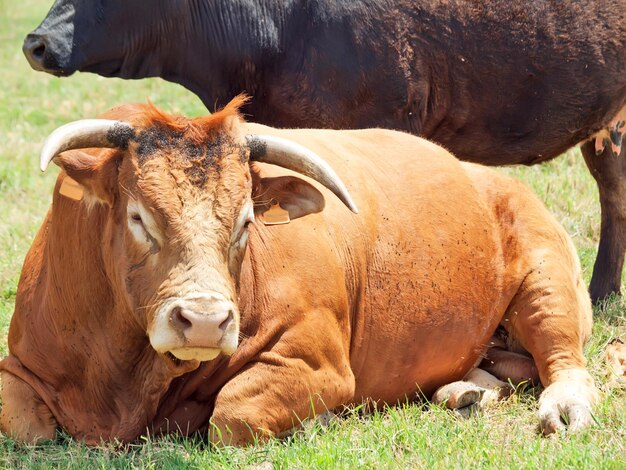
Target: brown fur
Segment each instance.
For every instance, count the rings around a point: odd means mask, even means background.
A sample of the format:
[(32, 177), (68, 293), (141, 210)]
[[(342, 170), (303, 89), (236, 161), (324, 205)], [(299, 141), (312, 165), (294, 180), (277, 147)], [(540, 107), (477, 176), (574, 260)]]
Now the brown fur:
[[(124, 106), (106, 114), (134, 124), (136, 137), (154, 125), (166, 125), (169, 137), (181, 132), (204, 137), (203, 125), (209, 126), (211, 138), (226, 142), (218, 166), (205, 166), (206, 184), (198, 187), (186, 171), (190, 162), (178, 156), (187, 151), (184, 137), (175, 147), (161, 147), (157, 138), (151, 158), (140, 165), (137, 142), (131, 141), (127, 151), (99, 150), (68, 152), (58, 159), (63, 168), (101, 202), (90, 208), (57, 192), (67, 173), (59, 175), (52, 207), (25, 260), (9, 334), (9, 356), (0, 363), (3, 384), (0, 429), (26, 441), (53, 437), (56, 426), (92, 444), (102, 439), (133, 440), (145, 432), (207, 432), (213, 441), (240, 444), (286, 431), (305, 418), (336, 407), (369, 401), (380, 405), (434, 392), (439, 386), (463, 378), (479, 359), (499, 323), (533, 357), (545, 391), (540, 400), (541, 423), (547, 430), (559, 428), (559, 410), (587, 410), (569, 424), (575, 428), (589, 423), (596, 392), (581, 350), (590, 332), (591, 310), (574, 248), (565, 233), (528, 189), (513, 180), (472, 164), (461, 164), (442, 148), (416, 137), (391, 131), (280, 130), (241, 122), (236, 115), (237, 102), (212, 118), (190, 121), (171, 117), (144, 106)], [(190, 293), (217, 292), (237, 304), (242, 342), (234, 353), (206, 362), (172, 360), (171, 354), (157, 354), (148, 340), (165, 300)], [(239, 154), (245, 133), (272, 134), (299, 142), (324, 157), (345, 181), (362, 212), (351, 214), (329, 191), (287, 170), (260, 164), (252, 171)], [(290, 211), (293, 221), (285, 226), (253, 225), (246, 253), (229, 262), (236, 219), (249, 198), (261, 201), (275, 200)], [(147, 240), (137, 239), (127, 226), (129, 201), (142, 201), (154, 225)], [(22, 408), (40, 411), (23, 415)]]
[(158, 125), (165, 127), (171, 131), (184, 134), (186, 139), (196, 144), (204, 143), (213, 132), (222, 132), (230, 127), (227, 122), (233, 118), (240, 118), (240, 108), (250, 99), (244, 95), (238, 95), (219, 111), (209, 115), (190, 119), (180, 116), (171, 115), (156, 107), (150, 101), (146, 104), (140, 103), (125, 104), (115, 108), (103, 114), (103, 117), (111, 119), (122, 119), (136, 128), (140, 129)]

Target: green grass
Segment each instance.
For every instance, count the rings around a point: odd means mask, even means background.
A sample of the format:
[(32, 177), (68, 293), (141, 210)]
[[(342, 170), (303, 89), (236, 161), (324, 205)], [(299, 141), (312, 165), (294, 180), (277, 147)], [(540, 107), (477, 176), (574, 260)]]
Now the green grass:
[[(593, 336), (586, 349), (591, 371), (604, 394), (596, 416), (598, 424), (580, 434), (555, 438), (540, 438), (536, 431), (536, 392), (517, 394), (491, 411), (466, 421), (458, 421), (442, 410), (418, 405), (404, 405), (363, 417), (357, 411), (335, 421), (326, 429), (313, 423), (292, 438), (246, 449), (210, 449), (200, 438), (186, 439), (171, 437), (145, 440), (130, 446), (105, 445), (91, 449), (63, 436), (56, 443), (33, 447), (20, 445), (5, 437), (0, 437), (0, 467), (33, 468), (176, 468), (231, 468), (235, 467), (278, 468), (382, 468), (397, 467), (470, 468), (626, 468), (626, 395), (625, 390), (606, 387), (602, 355), (608, 340), (620, 336), (626, 340), (625, 300), (615, 297), (597, 310)], [(206, 113), (199, 100), (181, 87), (160, 80), (128, 81), (101, 78), (85, 73), (61, 80), (31, 71), (21, 53), (21, 40), (44, 16), (52, 0), (0, 1), (0, 357), (7, 354), (6, 335), (14, 305), (17, 282), (24, 256), (47, 210), (57, 169), (52, 168), (44, 175), (38, 171), (37, 156), (42, 141), (56, 126), (77, 118), (92, 117), (120, 102), (150, 100), (167, 110), (192, 115)], [(596, 188), (577, 149), (547, 164), (528, 168), (509, 168), (501, 170), (521, 179), (531, 186), (572, 236), (579, 252), (586, 281), (590, 279), (599, 235), (599, 207)]]

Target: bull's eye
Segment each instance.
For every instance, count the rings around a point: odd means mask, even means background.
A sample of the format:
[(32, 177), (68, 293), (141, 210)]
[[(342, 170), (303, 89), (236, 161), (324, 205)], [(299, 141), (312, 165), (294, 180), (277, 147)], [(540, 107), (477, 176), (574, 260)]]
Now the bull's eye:
[(137, 212), (129, 212), (128, 217), (128, 227), (136, 240), (141, 243), (151, 243), (151, 239), (142, 219), (141, 215)]
[(247, 241), (249, 230), (250, 225), (254, 222), (252, 219), (247, 219), (241, 227), (237, 236), (233, 241), (238, 248), (244, 247)]
[(241, 211), (235, 222), (233, 231), (231, 235), (231, 244), (238, 249), (245, 247), (250, 226), (250, 224), (254, 223), (254, 215), (252, 203), (250, 201)]
[(229, 269), (232, 274), (237, 277), (240, 269), (248, 239), (250, 224), (254, 223), (254, 215), (252, 211), (252, 206), (250, 203), (248, 210), (245, 212), (241, 213), (236, 224), (236, 227), (232, 234), (231, 243), (229, 251)]
[(162, 243), (161, 233), (150, 211), (142, 204), (135, 200), (130, 200), (127, 209), (127, 226), (135, 241), (150, 249), (151, 254), (157, 253)]
[(239, 236), (239, 240), (243, 239), (245, 242), (245, 239), (249, 230), (250, 226), (254, 221), (251, 219), (247, 219), (244, 223), (242, 227)]

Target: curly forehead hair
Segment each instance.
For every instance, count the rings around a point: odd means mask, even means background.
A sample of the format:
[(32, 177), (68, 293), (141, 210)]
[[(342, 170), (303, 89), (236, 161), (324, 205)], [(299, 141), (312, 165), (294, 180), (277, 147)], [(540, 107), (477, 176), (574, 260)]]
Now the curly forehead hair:
[(115, 133), (116, 128), (112, 129), (109, 139), (118, 142), (120, 148), (126, 148), (129, 144), (133, 144), (137, 161), (140, 167), (157, 156), (164, 150), (171, 165), (181, 166), (194, 185), (202, 186), (206, 183), (211, 170), (220, 173), (224, 155), (237, 155), (242, 164), (247, 161), (249, 153), (245, 143), (237, 141), (235, 127), (241, 120), (239, 109), (247, 100), (247, 96), (241, 95), (233, 99), (222, 109), (211, 115), (195, 118), (171, 115), (159, 109), (151, 103), (137, 104), (127, 104), (109, 111), (105, 117), (114, 118), (123, 116), (124, 122), (131, 124), (132, 130), (120, 127), (124, 132)]
[(210, 115), (194, 118), (189, 118), (171, 115), (159, 109), (150, 102), (126, 104), (112, 109), (105, 113), (102, 117), (112, 119), (120, 119), (132, 126), (136, 134), (140, 133), (142, 129), (159, 128), (164, 132), (181, 135), (190, 143), (200, 145), (222, 131), (228, 131), (232, 126), (234, 122), (241, 120), (240, 108), (250, 99), (242, 94), (232, 99), (225, 107)]

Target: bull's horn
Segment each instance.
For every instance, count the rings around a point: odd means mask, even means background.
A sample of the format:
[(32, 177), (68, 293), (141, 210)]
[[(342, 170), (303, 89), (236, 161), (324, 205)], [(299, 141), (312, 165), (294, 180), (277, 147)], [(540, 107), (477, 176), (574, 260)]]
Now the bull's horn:
[(256, 161), (277, 165), (297, 172), (312, 178), (329, 189), (354, 213), (358, 213), (358, 209), (351, 197), (345, 185), (329, 164), (318, 155), (304, 146), (290, 140), (269, 135), (253, 134), (246, 137), (251, 152), (250, 159)]
[(68, 123), (59, 127), (50, 134), (45, 141), (40, 154), (40, 171), (45, 171), (51, 161), (59, 154), (68, 150), (86, 148), (109, 148), (126, 147), (128, 140), (133, 134), (132, 126), (120, 121), (103, 119), (85, 119)]

